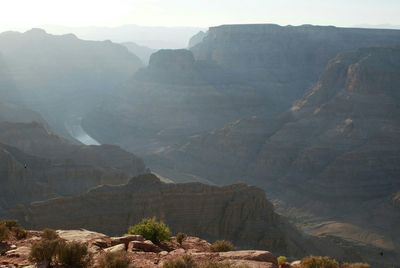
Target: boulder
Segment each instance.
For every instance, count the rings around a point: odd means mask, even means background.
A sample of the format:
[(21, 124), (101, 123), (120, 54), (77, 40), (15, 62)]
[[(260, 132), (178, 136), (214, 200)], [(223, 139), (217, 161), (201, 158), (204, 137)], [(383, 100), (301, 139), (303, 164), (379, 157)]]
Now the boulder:
[(108, 253), (112, 253), (121, 252), (126, 250), (126, 248), (125, 244), (120, 244), (104, 249), (104, 251)]
[(277, 264), (277, 260), (275, 256), (271, 253), (267, 251), (249, 250), (244, 250), (242, 251), (237, 251), (223, 252), (219, 253), (219, 255), (222, 259), (237, 260), (245, 260), (263, 262), (268, 262), (272, 263)]
[(146, 241), (133, 241), (129, 242), (128, 247), (128, 251), (138, 251), (151, 252), (158, 253), (162, 251), (162, 249), (158, 247), (158, 246), (154, 244), (149, 240), (144, 240)]
[(128, 247), (129, 242), (134, 241), (145, 241), (145, 239), (140, 235), (125, 235), (127, 236), (117, 237), (111, 237), (111, 243), (114, 247), (114, 245), (123, 244), (121, 243), (125, 244), (126, 247)]
[(88, 243), (93, 240), (103, 239), (107, 238), (107, 236), (101, 233), (94, 232), (83, 229), (79, 229), (81, 230), (57, 230), (57, 232), (60, 237), (60, 238), (64, 239), (68, 241), (74, 241), (82, 243)]

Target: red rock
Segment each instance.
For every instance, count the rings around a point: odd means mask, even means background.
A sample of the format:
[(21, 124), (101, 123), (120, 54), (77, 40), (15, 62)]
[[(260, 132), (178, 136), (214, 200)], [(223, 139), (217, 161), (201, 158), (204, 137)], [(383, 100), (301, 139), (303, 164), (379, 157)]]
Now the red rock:
[(156, 245), (154, 244), (149, 240), (145, 240), (147, 241), (133, 241), (129, 242), (128, 249), (128, 251), (138, 251), (151, 252), (158, 253), (162, 251), (163, 250)]

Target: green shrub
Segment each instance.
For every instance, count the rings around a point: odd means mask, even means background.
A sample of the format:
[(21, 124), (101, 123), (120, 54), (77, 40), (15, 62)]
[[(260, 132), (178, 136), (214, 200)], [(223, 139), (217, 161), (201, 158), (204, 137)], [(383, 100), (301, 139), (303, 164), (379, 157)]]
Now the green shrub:
[(284, 256), (279, 256), (277, 259), (278, 265), (283, 265), (287, 262), (287, 258)]
[(9, 230), (6, 226), (5, 224), (1, 224), (0, 222), (0, 241), (3, 241), (8, 239), (9, 237)]
[(333, 259), (328, 257), (316, 256), (308, 256), (310, 257), (303, 258), (301, 262), (301, 268), (339, 268), (339, 265), (337, 261)]
[(210, 251), (215, 252), (224, 252), (231, 251), (235, 250), (235, 249), (234, 245), (230, 242), (225, 240), (217, 240), (219, 241), (215, 241), (210, 247)]
[(148, 219), (144, 219), (139, 223), (135, 225), (130, 227), (128, 230), (128, 234), (142, 235), (145, 238), (152, 241), (153, 243), (158, 244), (162, 241), (170, 240), (171, 235), (171, 231), (167, 225), (160, 221), (158, 221), (154, 218), (146, 218)]
[(163, 264), (163, 268), (197, 268), (197, 266), (191, 256), (187, 255), (184, 256), (179, 258), (172, 259), (167, 261)]
[(51, 229), (47, 229), (49, 228), (43, 230), (41, 235), (42, 239), (48, 240), (52, 240), (59, 239), (59, 236), (55, 230)]
[(369, 264), (365, 263), (345, 263), (340, 267), (345, 268), (370, 268), (371, 266)]
[(182, 245), (183, 242), (187, 237), (188, 236), (184, 233), (179, 233), (176, 235), (176, 239), (179, 244)]
[(100, 260), (99, 264), (101, 268), (128, 268), (129, 266), (130, 261), (125, 252), (109, 252), (102, 256)]
[(80, 242), (72, 242), (68, 243), (62, 242), (58, 245), (57, 253), (58, 261), (62, 264), (71, 267), (76, 267), (78, 268), (83, 267), (87, 267), (89, 261), (88, 250), (87, 245), (79, 243)]
[(34, 243), (33, 244), (31, 248), (29, 259), (37, 263), (43, 263), (48, 266), (52, 261), (56, 255), (60, 241), (59, 239), (47, 240), (48, 239), (43, 239)]

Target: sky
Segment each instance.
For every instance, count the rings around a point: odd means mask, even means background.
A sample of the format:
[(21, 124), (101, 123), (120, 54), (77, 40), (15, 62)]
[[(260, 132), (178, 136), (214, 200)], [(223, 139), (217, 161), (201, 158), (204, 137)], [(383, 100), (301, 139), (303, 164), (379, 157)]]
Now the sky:
[(84, 26), (106, 26), (113, 27), (128, 24), (134, 24), (146, 26), (187, 26), (206, 27), (224, 24), (241, 23), (275, 23), (283, 25), (289, 25), (311, 24), (344, 26), (367, 25), (379, 25), (383, 24), (400, 25), (400, 0), (0, 0), (0, 30), (23, 30), (44, 25), (60, 25), (73, 27)]

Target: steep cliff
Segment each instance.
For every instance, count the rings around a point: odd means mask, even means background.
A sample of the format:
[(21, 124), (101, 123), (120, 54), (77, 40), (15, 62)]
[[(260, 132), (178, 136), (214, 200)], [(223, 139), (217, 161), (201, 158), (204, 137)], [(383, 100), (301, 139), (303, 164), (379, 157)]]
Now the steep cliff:
[(304, 89), (311, 83), (316, 81), (329, 60), (340, 52), (347, 51), (362, 47), (379, 46), (389, 46), (399, 44), (400, 40), (400, 30), (384, 30), (345, 28), (341, 28), (329, 26), (314, 26), (310, 25), (294, 26), (282, 26), (271, 24), (257, 24), (253, 25), (224, 25), (210, 28), (202, 42), (191, 48), (197, 60), (213, 61), (234, 73), (243, 80), (250, 81), (287, 80), (289, 76), (291, 80), (296, 80), (298, 87), (297, 94), (302, 94)]
[[(288, 112), (271, 121), (255, 118), (242, 119), (216, 131), (193, 138), (178, 148), (165, 152), (164, 159), (176, 169), (217, 182), (225, 182), (241, 179), (263, 187), (278, 203), (285, 213), (294, 217), (297, 222), (311, 221), (324, 222), (324, 228), (317, 228), (316, 234), (327, 233), (383, 248), (399, 250), (399, 235), (400, 213), (392, 206), (392, 197), (400, 187), (399, 177), (400, 145), (399, 135), (400, 125), (399, 94), (400, 80), (400, 48), (370, 48), (342, 54), (331, 60), (320, 80), (304, 97), (298, 100)], [(311, 224), (306, 229), (311, 231)]]

